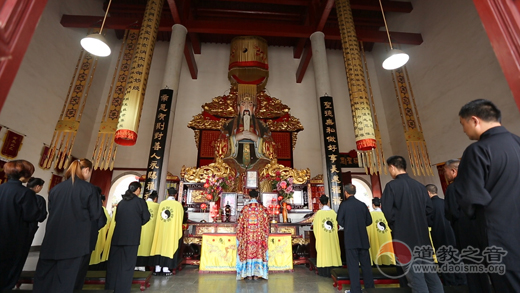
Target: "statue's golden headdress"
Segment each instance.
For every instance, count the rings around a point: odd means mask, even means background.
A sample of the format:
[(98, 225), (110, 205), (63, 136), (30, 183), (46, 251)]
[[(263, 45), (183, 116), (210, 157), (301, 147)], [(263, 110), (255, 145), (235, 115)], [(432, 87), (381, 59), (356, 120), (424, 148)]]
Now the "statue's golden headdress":
[(251, 102), (255, 107), (257, 104), (257, 86), (255, 85), (245, 85), (239, 84), (238, 86), (237, 101), (237, 105), (238, 105), (242, 102)]

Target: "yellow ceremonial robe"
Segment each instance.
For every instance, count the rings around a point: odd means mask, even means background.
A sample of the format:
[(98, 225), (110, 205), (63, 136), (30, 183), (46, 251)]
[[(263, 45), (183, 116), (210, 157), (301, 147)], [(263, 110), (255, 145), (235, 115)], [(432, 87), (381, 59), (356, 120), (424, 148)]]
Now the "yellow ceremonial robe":
[(150, 215), (150, 220), (143, 226), (142, 226), (140, 242), (137, 255), (139, 256), (146, 257), (150, 256), (151, 247), (153, 241), (155, 228), (156, 224), (157, 214), (159, 208), (159, 204), (149, 200), (146, 201), (147, 205)]
[(371, 257), (372, 264), (376, 263), (379, 265), (395, 265), (395, 256), (392, 250), (391, 253), (382, 255), (377, 258), (377, 255), (382, 245), (387, 242), (392, 240), (391, 231), (389, 227), (385, 217), (382, 211), (372, 211), (371, 214), (372, 220), (372, 224), (367, 227), (367, 233), (369, 238), (370, 246), (369, 252)]
[(101, 258), (101, 262), (107, 261), (109, 256), (111, 243), (115, 228), (116, 224), (115, 219), (117, 210), (117, 206), (113, 212), (112, 218), (111, 219), (110, 224), (105, 243), (103, 250), (103, 253)]
[(151, 256), (158, 255), (168, 258), (173, 258), (176, 251), (177, 251), (179, 244), (179, 240), (182, 236), (182, 223), (184, 214), (184, 210), (181, 204), (175, 200), (168, 200), (168, 199), (161, 202), (158, 211), (155, 228), (153, 240), (150, 253)]
[(316, 240), (317, 262), (317, 267), (338, 267), (342, 266), (341, 253), (339, 245), (337, 215), (333, 210), (319, 210), (316, 214), (313, 223), (313, 229)]
[(102, 253), (103, 253), (106, 240), (107, 234), (109, 230), (111, 219), (105, 207), (102, 207), (104, 212), (107, 219), (105, 226), (100, 229), (98, 233), (98, 236), (95, 248), (91, 255), (90, 263), (88, 264), (92, 265), (99, 264), (101, 261)]

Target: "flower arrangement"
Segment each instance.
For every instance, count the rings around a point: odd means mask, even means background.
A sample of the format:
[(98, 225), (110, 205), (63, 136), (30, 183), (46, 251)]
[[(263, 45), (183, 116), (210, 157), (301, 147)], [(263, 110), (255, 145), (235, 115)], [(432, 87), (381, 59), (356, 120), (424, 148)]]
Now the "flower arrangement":
[[(293, 185), (294, 179), (291, 177), (287, 178), (283, 178), (280, 171), (276, 171), (274, 176), (266, 175), (263, 182), (269, 182), (272, 191), (276, 191), (278, 193), (278, 197), (273, 199), (271, 204), (269, 206), (270, 214), (275, 217), (280, 213), (280, 208), (283, 218), (283, 222), (287, 222), (288, 212), (291, 210), (291, 206), (288, 204), (288, 200), (292, 198), (294, 193), (294, 189)], [(276, 200), (277, 199), (278, 203), (277, 204)]]
[(279, 195), (278, 200), (281, 202), (291, 199), (294, 193), (293, 182), (293, 178), (291, 177), (287, 178), (283, 178), (281, 177), (281, 173), (280, 171), (276, 171), (275, 176), (273, 177), (267, 174), (265, 179), (270, 180), (271, 184), (272, 190), (277, 192)]
[(214, 175), (210, 175), (212, 176), (208, 176), (204, 185), (204, 188), (206, 188), (206, 199), (209, 201), (217, 202), (220, 200), (220, 196), (223, 191), (228, 189), (229, 187), (233, 185), (233, 180), (232, 176), (229, 176), (221, 178)]

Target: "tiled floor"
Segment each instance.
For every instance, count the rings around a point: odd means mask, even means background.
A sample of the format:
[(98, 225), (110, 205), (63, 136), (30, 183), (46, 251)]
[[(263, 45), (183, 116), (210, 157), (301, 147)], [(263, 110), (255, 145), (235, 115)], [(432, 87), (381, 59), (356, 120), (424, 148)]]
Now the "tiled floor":
[[(207, 293), (220, 292), (225, 293), (229, 292), (252, 293), (272, 292), (279, 293), (302, 292), (341, 292), (332, 286), (332, 279), (318, 276), (303, 265), (294, 266), (294, 272), (290, 273), (273, 273), (269, 274), (269, 280), (248, 280), (236, 281), (236, 274), (199, 274), (198, 266), (185, 266), (182, 271), (173, 276), (166, 277), (162, 276), (152, 276), (151, 285), (144, 293), (164, 293), (168, 292), (183, 293)], [(26, 263), (25, 270), (34, 270), (37, 259), (37, 254), (31, 253)], [(102, 289), (103, 285), (85, 285), (84, 290), (93, 289)], [(138, 285), (134, 285), (131, 292), (141, 292)], [(21, 289), (32, 289), (32, 285), (22, 285)], [(343, 291), (349, 288), (344, 286)]]
[[(305, 266), (296, 266), (293, 273), (273, 273), (269, 274), (269, 280), (248, 280), (236, 281), (236, 274), (199, 274), (197, 266), (186, 266), (182, 271), (173, 276), (166, 277), (152, 276), (151, 285), (144, 293), (159, 293), (172, 292), (179, 293), (238, 292), (244, 293), (277, 292), (340, 292), (332, 286), (332, 279), (318, 276), (314, 272), (310, 272)], [(93, 289), (102, 289), (104, 286), (96, 285), (85, 285), (84, 290)], [(131, 292), (141, 292), (138, 285), (134, 285)], [(22, 285), (21, 289), (31, 289), (33, 285)]]

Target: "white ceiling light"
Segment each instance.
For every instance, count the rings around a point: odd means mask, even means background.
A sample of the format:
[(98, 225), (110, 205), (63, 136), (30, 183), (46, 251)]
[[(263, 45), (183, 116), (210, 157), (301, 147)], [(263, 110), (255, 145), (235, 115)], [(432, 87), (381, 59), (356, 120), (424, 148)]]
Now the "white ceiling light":
[(99, 33), (90, 34), (81, 40), (81, 45), (85, 50), (93, 55), (101, 57), (105, 57), (111, 55), (111, 50), (107, 43), (106, 39), (101, 35), (108, 13), (112, 0), (110, 0), (107, 7), (103, 20)]
[(387, 56), (383, 62), (382, 67), (387, 70), (393, 70), (399, 68), (403, 66), (407, 63), (409, 59), (409, 55), (402, 51), (397, 49), (393, 48), (388, 27), (387, 24), (381, 0), (378, 1), (380, 5), (383, 18), (388, 39), (389, 40), (390, 50)]

